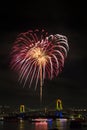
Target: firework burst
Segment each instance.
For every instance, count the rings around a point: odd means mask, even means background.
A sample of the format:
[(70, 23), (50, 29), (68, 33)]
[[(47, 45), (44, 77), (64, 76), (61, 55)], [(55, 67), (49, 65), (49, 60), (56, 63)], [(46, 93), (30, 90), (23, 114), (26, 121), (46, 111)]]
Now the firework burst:
[(51, 79), (56, 76), (60, 73), (64, 65), (64, 61), (67, 56), (67, 52), (69, 49), (67, 40), (66, 36), (61, 35), (57, 34), (53, 35), (48, 35), (48, 33), (43, 30), (39, 31), (37, 28), (35, 31), (30, 30), (30, 31), (23, 33), (19, 34), (12, 48), (11, 55), (12, 58), (11, 63), (11, 68), (17, 71), (19, 75), (19, 81), (22, 83), (23, 80), (23, 87), (29, 80), (29, 87), (31, 87), (33, 81), (35, 81), (35, 90), (39, 81), (40, 83), (40, 100), (42, 100), (42, 88), (44, 81), (44, 79), (48, 78)]

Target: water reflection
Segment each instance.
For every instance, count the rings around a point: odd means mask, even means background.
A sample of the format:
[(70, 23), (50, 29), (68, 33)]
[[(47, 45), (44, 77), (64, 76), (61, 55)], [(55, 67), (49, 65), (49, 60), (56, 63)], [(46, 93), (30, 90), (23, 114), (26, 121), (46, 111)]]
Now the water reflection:
[(48, 130), (48, 127), (47, 122), (36, 122), (35, 125), (35, 130)]
[(36, 122), (35, 125), (35, 130), (48, 130), (48, 128), (51, 129), (55, 129), (55, 128), (59, 130), (67, 130), (67, 119), (57, 119), (54, 121), (51, 120), (47, 122)]
[(25, 120), (20, 119), (19, 122), (19, 127), (18, 125), (19, 130), (23, 130), (25, 128), (24, 121)]
[(58, 129), (59, 130), (66, 130), (67, 124), (67, 119), (56, 119), (56, 126)]
[(3, 122), (2, 120), (0, 123), (0, 130), (50, 130), (54, 129), (63, 130), (69, 130), (69, 128), (67, 126), (68, 122), (67, 119), (58, 119), (54, 120), (50, 119), (51, 120), (43, 121), (33, 122), (29, 122), (29, 120), (18, 120), (17, 122), (9, 121)]
[(4, 121), (0, 121), (0, 129), (2, 129), (4, 124)]
[(0, 126), (3, 126), (4, 122), (5, 121), (0, 121)]
[(51, 129), (52, 129), (53, 125), (53, 120), (49, 120), (48, 123), (48, 128)]

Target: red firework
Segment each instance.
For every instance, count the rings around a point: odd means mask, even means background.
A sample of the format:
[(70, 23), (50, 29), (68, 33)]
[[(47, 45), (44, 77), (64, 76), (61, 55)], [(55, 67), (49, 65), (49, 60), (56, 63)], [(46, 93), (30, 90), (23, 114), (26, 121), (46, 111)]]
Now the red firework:
[(59, 73), (62, 69), (64, 65), (64, 61), (67, 55), (67, 51), (69, 50), (68, 44), (66, 36), (61, 35), (57, 34), (53, 35), (48, 35), (48, 33), (44, 31), (45, 30), (40, 31), (37, 29), (34, 31), (30, 30), (30, 31), (23, 33), (19, 34), (12, 48), (11, 57), (12, 55), (11, 65), (12, 69), (16, 70), (18, 72), (19, 76), (19, 78), (20, 82), (24, 81), (24, 83), (23, 85), (24, 87), (28, 80), (30, 82), (29, 87), (30, 87), (34, 79), (35, 81), (35, 90), (36, 88), (39, 80), (40, 82), (40, 96), (42, 99), (42, 88), (44, 81), (44, 79), (48, 78), (51, 79), (59, 74)]

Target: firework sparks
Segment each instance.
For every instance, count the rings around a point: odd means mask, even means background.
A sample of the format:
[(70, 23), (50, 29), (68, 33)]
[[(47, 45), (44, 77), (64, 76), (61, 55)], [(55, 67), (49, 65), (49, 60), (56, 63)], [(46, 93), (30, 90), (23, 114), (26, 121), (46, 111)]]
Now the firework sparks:
[(16, 70), (18, 72), (19, 76), (19, 81), (22, 83), (23, 80), (23, 87), (29, 80), (29, 87), (31, 87), (33, 81), (35, 81), (35, 90), (37, 87), (38, 82), (40, 82), (40, 100), (42, 100), (42, 88), (44, 81), (44, 79), (48, 78), (51, 79), (56, 76), (60, 73), (64, 65), (64, 61), (67, 56), (67, 52), (69, 49), (69, 48), (66, 36), (60, 35), (59, 34), (53, 35), (49, 35), (48, 37), (48, 33), (43, 30), (41, 32), (38, 30), (34, 30), (36, 31), (30, 31), (23, 33), (19, 34), (12, 48), (11, 57), (12, 57), (11, 64), (12, 69)]

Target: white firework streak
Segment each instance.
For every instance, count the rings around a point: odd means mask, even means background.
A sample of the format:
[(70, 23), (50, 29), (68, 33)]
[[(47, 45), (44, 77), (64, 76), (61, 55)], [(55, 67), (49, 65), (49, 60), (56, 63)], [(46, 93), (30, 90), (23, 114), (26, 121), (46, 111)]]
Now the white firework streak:
[(42, 79), (42, 84), (44, 84), (45, 76), (45, 64), (43, 64), (43, 79), (42, 77), (43, 81)]
[(57, 38), (55, 40), (57, 44), (64, 44), (69, 52), (68, 40), (67, 42), (67, 37), (62, 35), (57, 34), (53, 36)]
[(15, 62), (13, 61), (12, 65), (13, 63), (12, 69), (16, 70), (16, 71), (20, 69), (21, 65), (22, 64), (18, 64), (22, 61), (20, 60), (22, 59), (18, 60)]
[(54, 58), (56, 62), (57, 68), (57, 75), (58, 75), (59, 63), (57, 58), (53, 53), (52, 55)]
[(63, 50), (65, 53), (65, 57), (67, 57), (67, 52), (66, 48), (60, 45), (58, 47), (63, 49)]
[[(25, 72), (24, 72), (27, 66), (28, 66), (27, 71), (28, 69), (30, 65), (30, 64), (27, 63), (30, 62), (34, 62), (30, 60), (32, 59), (30, 58), (26, 59), (25, 57), (25, 62), (23, 63), (21, 68), (20, 69), (20, 79), (21, 77)], [(21, 60), (21, 62), (22, 62), (22, 61)]]
[(30, 88), (33, 80), (36, 69), (36, 66), (34, 66), (35, 68), (34, 67), (34, 72), (33, 73), (30, 81), (29, 88)]
[(36, 91), (38, 80), (39, 80), (40, 72), (40, 68), (39, 66), (37, 76), (36, 80), (35, 89)]
[(58, 50), (53, 51), (56, 52), (60, 55), (58, 56), (61, 56), (62, 61), (61, 59), (62, 65), (63, 67), (64, 65), (64, 58), (62, 54), (62, 53)]
[(25, 79), (23, 86), (24, 87), (27, 81), (32, 69), (34, 64), (34, 61), (33, 64), (31, 66), (26, 78)]
[(27, 63), (25, 67), (23, 64), (23, 70), (20, 70), (20, 74), (21, 73), (19, 77), (20, 82), (22, 82), (22, 81), (24, 78), (27, 72), (30, 67), (31, 64), (29, 64)]
[[(25, 72), (23, 74), (20, 78), (20, 80), (21, 84), (24, 79), (24, 82), (23, 87), (25, 87), (25, 85), (29, 77), (28, 77), (30, 73), (29, 71), (28, 73), (29, 68), (31, 69), (33, 68), (30, 68), (30, 64), (29, 66), (27, 63), (28, 67), (26, 66), (28, 68), (25, 68)], [(27, 77), (26, 75), (27, 73)]]
[(51, 59), (51, 57), (48, 57), (49, 59), (51, 70), (51, 74), (50, 79), (52, 79), (53, 75), (53, 65)]

